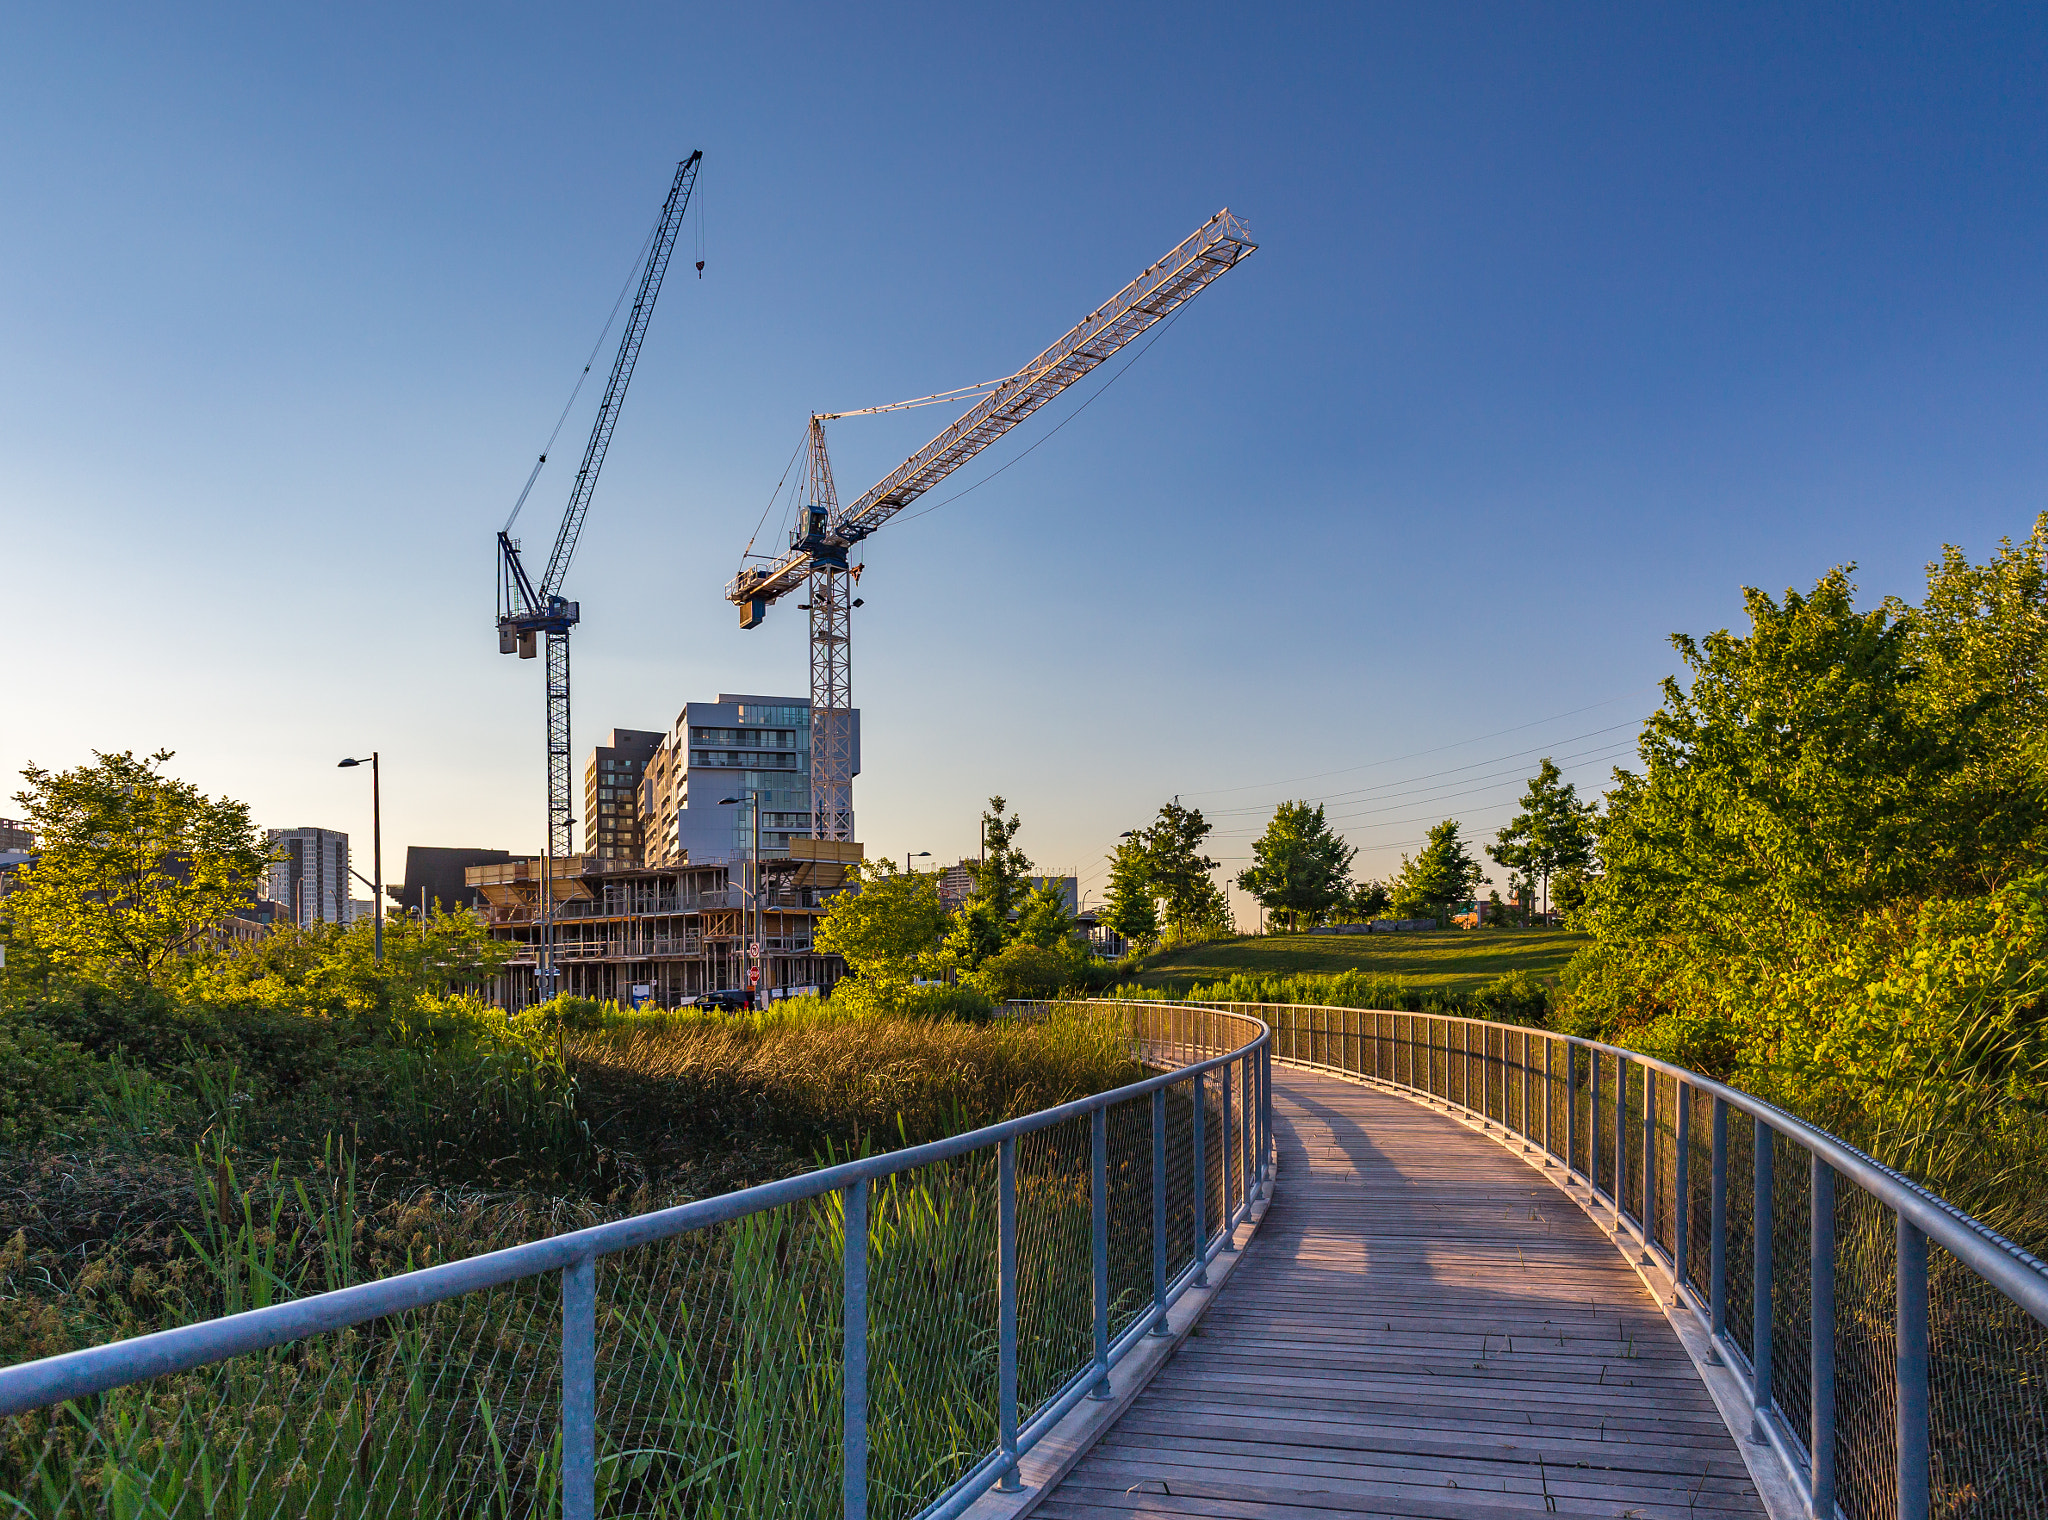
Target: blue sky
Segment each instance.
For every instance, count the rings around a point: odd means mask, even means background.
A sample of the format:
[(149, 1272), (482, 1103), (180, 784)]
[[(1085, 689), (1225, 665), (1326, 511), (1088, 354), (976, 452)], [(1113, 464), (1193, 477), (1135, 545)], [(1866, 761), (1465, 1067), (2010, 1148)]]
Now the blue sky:
[[(804, 687), (803, 617), (788, 606), (745, 635), (719, 594), (810, 412), (895, 400), (1008, 372), (1225, 204), (1262, 244), (1106, 392), (1087, 384), (959, 477), (971, 485), (1072, 415), (1059, 435), (967, 497), (871, 541), (854, 660), (867, 751), (855, 803), (871, 851), (970, 852), (981, 798), (1002, 792), (1040, 863), (1093, 874), (1106, 847), (1176, 793), (1218, 814), (1218, 856), (1240, 857), (1273, 801), (1328, 796), (1376, 875), (1443, 815), (1490, 834), (1543, 753), (1596, 790), (1674, 665), (1666, 635), (1737, 622), (1742, 584), (1781, 589), (1853, 560), (1865, 595), (1910, 594), (1945, 541), (1981, 557), (2048, 505), (2048, 14), (2038, 8), (1146, 7), (128, 9), (17, 8), (0, 68), (0, 498), (13, 632), (0, 770), (169, 746), (181, 775), (251, 802), (261, 823), (368, 829), (364, 779), (332, 761), (376, 746), (386, 755), (388, 863), (410, 842), (537, 848), (542, 834), (541, 669), (495, 654), (491, 543), (684, 153), (700, 147), (704, 278), (679, 262), (663, 295), (574, 569), (577, 750), (613, 726), (664, 727), (685, 699)], [(944, 420), (933, 411), (833, 425), (842, 494), (860, 491)], [(523, 523), (529, 546), (546, 538), (570, 480), (551, 466)], [(559, 447), (589, 427), (591, 387)]]

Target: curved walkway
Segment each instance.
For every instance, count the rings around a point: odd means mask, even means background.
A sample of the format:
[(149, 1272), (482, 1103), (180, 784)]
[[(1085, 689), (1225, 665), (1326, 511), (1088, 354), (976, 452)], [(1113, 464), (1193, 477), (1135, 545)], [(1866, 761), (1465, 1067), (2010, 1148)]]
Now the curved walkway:
[(1469, 1520), (1536, 1513), (1670, 1520), (1704, 1520), (1765, 1514), (1738, 1447), (1658, 1304), (1603, 1231), (1575, 1203), (1522, 1161), (1448, 1116), (1364, 1085), (1275, 1065), (1273, 1108), (1281, 1171), (1275, 1198), (1243, 1259), (1189, 1338), (1096, 1446), (1034, 1508), (1044, 1518), (1128, 1514), (1311, 1520), (1368, 1514)]

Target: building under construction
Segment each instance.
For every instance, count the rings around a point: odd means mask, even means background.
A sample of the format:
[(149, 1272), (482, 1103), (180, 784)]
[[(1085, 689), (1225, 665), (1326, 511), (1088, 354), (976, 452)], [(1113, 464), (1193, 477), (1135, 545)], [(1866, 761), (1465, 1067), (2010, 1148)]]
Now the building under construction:
[[(514, 957), (491, 994), (503, 1007), (521, 1007), (540, 997), (543, 880), (553, 879), (550, 943), (561, 993), (672, 1007), (709, 992), (748, 990), (756, 984), (773, 995), (831, 987), (845, 970), (839, 957), (814, 948), (815, 924), (863, 851), (859, 843), (804, 838), (810, 819), (808, 704), (802, 698), (721, 694), (715, 703), (687, 703), (667, 732), (617, 729), (587, 757), (584, 779), (584, 854), (557, 858), (548, 870), (538, 857), (479, 864), (465, 873), (466, 884), (481, 894), (492, 933), (514, 945)], [(854, 769), (858, 769), (858, 713), (853, 713)], [(752, 955), (758, 911), (760, 953)]]
[[(484, 915), (494, 936), (512, 944), (512, 958), (487, 992), (498, 1005), (517, 1009), (538, 1000), (543, 875), (553, 878), (552, 945), (561, 993), (673, 1008), (707, 992), (748, 989), (756, 907), (748, 887), (750, 864), (628, 866), (587, 855), (553, 861), (550, 873), (538, 857), (472, 867), (465, 878), (485, 898)], [(844, 884), (848, 866), (861, 857), (859, 844), (792, 839), (784, 849), (759, 861), (760, 985), (776, 997), (808, 989), (827, 992), (845, 970), (840, 957), (815, 949), (814, 932), (828, 896)]]

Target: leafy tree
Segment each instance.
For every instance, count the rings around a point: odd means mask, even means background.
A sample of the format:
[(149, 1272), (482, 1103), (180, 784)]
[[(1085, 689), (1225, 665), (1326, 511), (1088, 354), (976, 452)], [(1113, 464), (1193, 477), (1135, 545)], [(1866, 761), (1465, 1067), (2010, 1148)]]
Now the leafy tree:
[(1237, 875), (1236, 884), (1268, 910), (1287, 913), (1290, 930), (1298, 929), (1303, 913), (1315, 918), (1346, 901), (1349, 888), (1348, 871), (1357, 851), (1329, 829), (1323, 806), (1291, 801), (1280, 803), (1262, 836), (1252, 846), (1255, 865)]
[(1351, 891), (1348, 906), (1357, 921), (1368, 922), (1385, 915), (1392, 901), (1387, 884), (1375, 879), (1355, 883)]
[(1075, 915), (1067, 908), (1065, 895), (1058, 881), (1049, 879), (1042, 885), (1027, 891), (1012, 928), (1012, 941), (1047, 948), (1063, 945), (1073, 938), (1076, 927)]
[(38, 859), (18, 873), (16, 890), (4, 900), (8, 936), (59, 976), (103, 984), (160, 984), (184, 957), (211, 944), (227, 917), (253, 898), (269, 856), (242, 802), (209, 800), (190, 784), (162, 774), (170, 750), (140, 758), (128, 750), (118, 754), (95, 753), (94, 764), (56, 773), (31, 764), (22, 771), (28, 787), (14, 795), (41, 841)]
[(1218, 863), (1200, 852), (1202, 843), (1213, 829), (1198, 809), (1182, 807), (1177, 800), (1162, 807), (1154, 823), (1141, 834), (1154, 888), (1165, 905), (1165, 917), (1177, 935), (1184, 936), (1191, 929), (1213, 927), (1219, 911), (1224, 925), (1229, 921), (1227, 902), (1209, 874)]
[(1471, 900), (1483, 879), (1483, 867), (1467, 853), (1457, 820), (1447, 819), (1432, 827), (1423, 848), (1413, 860), (1404, 855), (1390, 894), (1394, 910), (1404, 917), (1446, 917), (1451, 905)]
[(1105, 907), (1097, 918), (1108, 929), (1132, 943), (1145, 943), (1155, 938), (1159, 930), (1159, 915), (1148, 850), (1142, 837), (1135, 834), (1122, 840), (1108, 858), (1109, 870)]
[(1006, 820), (1003, 815), (1007, 802), (1000, 795), (989, 798), (989, 810), (982, 816), (983, 848), (980, 859), (965, 865), (975, 885), (974, 896), (994, 913), (998, 922), (1006, 925), (1024, 895), (1033, 864), (1014, 842), (1021, 827), (1019, 817), (1013, 813)]
[(857, 890), (838, 893), (831, 899), (814, 938), (819, 948), (838, 953), (865, 981), (906, 987), (915, 975), (936, 971), (936, 956), (947, 929), (947, 917), (939, 899), (937, 873), (899, 873), (892, 859), (866, 861), (856, 869)]
[(1543, 911), (1548, 914), (1550, 878), (1561, 872), (1585, 873), (1593, 862), (1595, 807), (1579, 801), (1574, 784), (1563, 782), (1562, 773), (1550, 758), (1545, 757), (1524, 792), (1521, 811), (1498, 833), (1496, 843), (1486, 847), (1486, 853), (1497, 862), (1541, 884)]
[(942, 946), (959, 967), (972, 971), (1003, 949), (1010, 926), (1000, 918), (989, 904), (977, 897), (969, 899), (953, 917)]

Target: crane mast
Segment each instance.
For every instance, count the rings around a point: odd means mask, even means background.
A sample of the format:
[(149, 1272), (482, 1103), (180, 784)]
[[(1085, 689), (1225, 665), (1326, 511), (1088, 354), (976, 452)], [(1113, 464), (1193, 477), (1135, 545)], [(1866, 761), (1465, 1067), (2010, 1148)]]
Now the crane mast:
[(822, 424), (836, 414), (814, 414), (809, 421), (809, 504), (800, 510), (788, 551), (764, 564), (746, 564), (727, 585), (724, 596), (739, 607), (742, 628), (757, 627), (774, 601), (799, 589), (808, 589), (811, 627), (812, 837), (829, 840), (852, 840), (851, 593), (855, 572), (848, 562), (849, 551), (894, 516), (1157, 323), (1171, 316), (1256, 248), (1242, 224), (1225, 207), (1019, 371), (996, 383), (962, 415), (851, 505), (842, 510), (833, 483)]
[(560, 594), (622, 406), (699, 169), (702, 151), (695, 151), (678, 166), (652, 237), (636, 294), (581, 463), (543, 575), (537, 584), (529, 578), (509, 522), (499, 533), (498, 627), (501, 653), (534, 658), (538, 638), (545, 636), (547, 662), (546, 719), (548, 816), (547, 854), (551, 861), (574, 854), (572, 803), (569, 635), (580, 618), (580, 606)]

